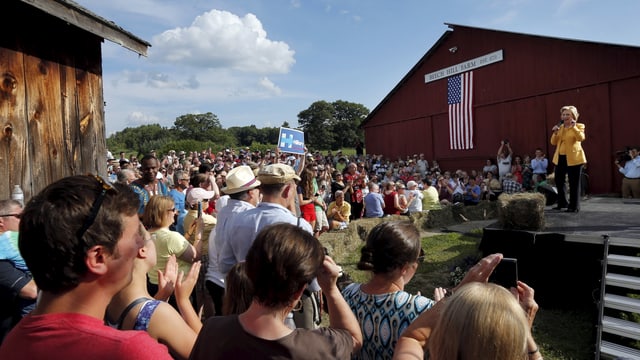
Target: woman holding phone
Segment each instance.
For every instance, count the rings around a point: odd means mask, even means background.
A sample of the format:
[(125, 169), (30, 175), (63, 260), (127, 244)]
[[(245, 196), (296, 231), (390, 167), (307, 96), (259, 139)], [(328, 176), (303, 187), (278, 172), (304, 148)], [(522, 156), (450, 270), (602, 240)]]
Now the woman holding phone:
[[(552, 209), (559, 210), (567, 208), (566, 212), (579, 212), (579, 207), (580, 185), (581, 171), (582, 167), (586, 162), (586, 156), (580, 142), (585, 141), (585, 125), (577, 122), (579, 115), (577, 108), (570, 105), (561, 107), (561, 119), (560, 123), (552, 128), (551, 144), (557, 147), (552, 161), (555, 165), (555, 181), (558, 193), (558, 205)], [(564, 186), (566, 174), (568, 175), (569, 185), (569, 202), (567, 203)]]

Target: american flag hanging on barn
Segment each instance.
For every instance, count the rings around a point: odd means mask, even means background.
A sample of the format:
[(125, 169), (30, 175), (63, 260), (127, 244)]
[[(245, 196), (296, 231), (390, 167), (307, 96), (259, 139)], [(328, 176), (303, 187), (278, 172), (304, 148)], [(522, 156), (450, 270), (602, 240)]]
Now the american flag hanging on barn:
[(465, 73), (452, 76), (448, 78), (448, 101), (449, 123), (450, 149), (456, 150), (469, 149), (473, 149), (473, 111), (472, 107), (473, 93), (473, 70)]

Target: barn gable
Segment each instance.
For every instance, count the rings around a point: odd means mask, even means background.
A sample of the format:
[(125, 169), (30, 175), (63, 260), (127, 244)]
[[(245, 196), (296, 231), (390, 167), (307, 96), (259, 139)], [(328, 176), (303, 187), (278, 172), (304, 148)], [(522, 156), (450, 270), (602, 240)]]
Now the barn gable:
[[(449, 24), (449, 29), (370, 114), (362, 125), (365, 131), (367, 152), (371, 154), (381, 153), (393, 157), (424, 153), (428, 160), (437, 159), (444, 169), (480, 170), (487, 158), (494, 158), (501, 139), (509, 139), (516, 155), (532, 154), (538, 146), (548, 154), (553, 154), (554, 149), (549, 142), (551, 127), (559, 121), (559, 107), (571, 104), (577, 106), (581, 114), (580, 120), (586, 124), (587, 138), (583, 145), (587, 154), (591, 191), (595, 193), (608, 193), (619, 191), (620, 176), (613, 165), (614, 152), (637, 142), (631, 107), (640, 87), (640, 48), (628, 46), (538, 36)], [(470, 60), (482, 58), (500, 50), (503, 60), (484, 65), (479, 62), (467, 68), (473, 71), (473, 149), (451, 150), (447, 94), (449, 73), (466, 73), (465, 66)], [(435, 74), (444, 70), (443, 76), (437, 76), (433, 81), (425, 82), (425, 74)]]

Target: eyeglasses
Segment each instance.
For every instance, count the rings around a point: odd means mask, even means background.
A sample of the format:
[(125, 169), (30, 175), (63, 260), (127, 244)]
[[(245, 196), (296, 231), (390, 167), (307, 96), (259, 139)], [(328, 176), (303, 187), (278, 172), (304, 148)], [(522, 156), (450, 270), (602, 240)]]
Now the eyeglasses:
[(93, 202), (89, 215), (86, 219), (83, 225), (77, 233), (77, 238), (81, 240), (85, 233), (88, 229), (94, 223), (102, 203), (103, 203), (105, 196), (108, 191), (118, 192), (118, 190), (114, 187), (105, 179), (101, 176), (97, 175), (88, 175), (98, 181), (102, 189), (100, 193)]
[(417, 262), (420, 263), (424, 262), (425, 258), (425, 254), (423, 249), (421, 247), (419, 255), (417, 259)]
[(6, 214), (0, 215), (0, 217), (14, 217), (18, 219), (20, 219), (22, 214), (18, 214), (20, 213), (16, 214)]
[(176, 209), (174, 206), (173, 208), (166, 210), (169, 212), (175, 212), (176, 210)]

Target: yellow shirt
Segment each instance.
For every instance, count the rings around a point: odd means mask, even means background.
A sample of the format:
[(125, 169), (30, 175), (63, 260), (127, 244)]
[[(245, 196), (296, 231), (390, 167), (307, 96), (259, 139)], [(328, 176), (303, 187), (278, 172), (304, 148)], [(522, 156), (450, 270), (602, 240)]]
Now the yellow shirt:
[(186, 275), (189, 272), (191, 265), (190, 263), (180, 259), (180, 257), (186, 250), (190, 244), (179, 232), (166, 229), (161, 229), (151, 233), (155, 245), (156, 249), (157, 260), (156, 264), (148, 273), (149, 281), (153, 284), (158, 284), (158, 279), (157, 270), (159, 269), (163, 271), (168, 261), (168, 258), (172, 255), (176, 255), (179, 271), (183, 271)]
[(335, 201), (331, 202), (327, 210), (327, 216), (329, 220), (334, 220), (338, 221), (340, 220), (334, 218), (332, 214), (334, 208), (338, 208), (338, 212), (342, 214), (342, 216), (346, 219), (345, 222), (349, 224), (349, 219), (351, 212), (351, 206), (348, 202), (344, 201), (343, 201), (341, 206), (337, 206)]
[(551, 144), (556, 146), (556, 148), (553, 159), (553, 163), (557, 165), (558, 161), (559, 155), (566, 155), (567, 159), (567, 165), (570, 166), (578, 165), (586, 163), (586, 156), (580, 143), (586, 139), (585, 132), (585, 125), (581, 123), (576, 123), (574, 127), (570, 128), (565, 128), (563, 124), (558, 131), (552, 134), (551, 139)]
[[(208, 240), (211, 232), (217, 223), (217, 219), (213, 216), (203, 212), (202, 217), (204, 222), (204, 226), (202, 238), (202, 250), (201, 252), (203, 256), (208, 254)], [(184, 219), (184, 226), (185, 232), (188, 232), (192, 224), (197, 217), (197, 210), (189, 210), (187, 214)], [(195, 236), (187, 237), (187, 239), (192, 245), (195, 239)]]

